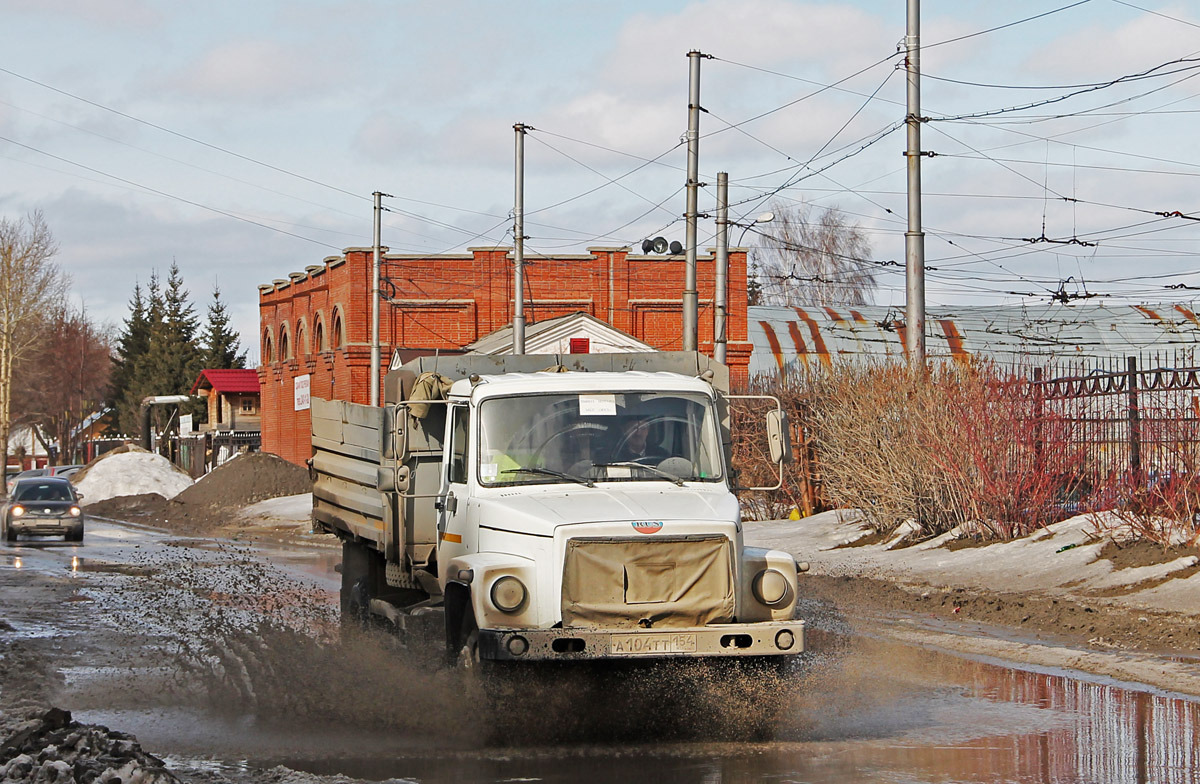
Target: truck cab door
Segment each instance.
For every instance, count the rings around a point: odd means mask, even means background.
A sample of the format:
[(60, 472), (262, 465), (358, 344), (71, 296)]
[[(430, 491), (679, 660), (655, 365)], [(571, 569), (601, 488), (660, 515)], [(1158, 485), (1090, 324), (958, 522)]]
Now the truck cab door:
[(467, 404), (450, 405), (446, 420), (446, 434), (444, 451), (442, 497), (439, 503), (438, 539), (439, 561), (445, 563), (448, 559), (474, 550), (475, 538), (467, 526), (468, 500), (470, 408)]

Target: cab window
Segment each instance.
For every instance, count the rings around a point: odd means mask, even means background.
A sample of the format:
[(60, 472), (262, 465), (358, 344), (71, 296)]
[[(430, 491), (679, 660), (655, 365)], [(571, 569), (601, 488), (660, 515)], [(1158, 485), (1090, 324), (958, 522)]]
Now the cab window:
[(449, 474), (449, 483), (466, 483), (468, 475), (467, 466), (468, 434), (469, 430), (469, 407), (465, 405), (452, 407), (451, 420), (449, 453), (450, 457)]

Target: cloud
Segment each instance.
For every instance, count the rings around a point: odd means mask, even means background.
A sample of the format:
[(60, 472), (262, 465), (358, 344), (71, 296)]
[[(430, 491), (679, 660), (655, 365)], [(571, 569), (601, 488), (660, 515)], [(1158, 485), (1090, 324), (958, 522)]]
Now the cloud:
[(108, 28), (118, 29), (122, 28), (143, 29), (157, 27), (163, 20), (162, 14), (145, 0), (106, 0), (100, 3), (93, 0), (7, 0), (4, 9), (6, 15), (21, 13), (33, 15), (50, 15), (67, 17), (74, 21), (101, 25)]
[(306, 46), (267, 40), (245, 40), (223, 44), (205, 53), (200, 59), (169, 77), (165, 83), (176, 90), (206, 98), (239, 102), (259, 102), (276, 103), (305, 97), (311, 98), (313, 93), (341, 81), (337, 66), (331, 67), (329, 59), (315, 58)]
[[(1057, 38), (1049, 45), (1032, 54), (1022, 65), (1022, 70), (1037, 77), (1032, 83), (1044, 82), (1046, 73), (1053, 73), (1057, 79), (1067, 75), (1080, 81), (1093, 82), (1141, 71), (1165, 61), (1194, 54), (1197, 48), (1195, 28), (1148, 12), (1138, 16), (1118, 28), (1094, 24)], [(1200, 19), (1183, 7), (1164, 8), (1163, 13), (1179, 19), (1200, 23)], [(1144, 87), (1166, 83), (1167, 79), (1141, 83)]]

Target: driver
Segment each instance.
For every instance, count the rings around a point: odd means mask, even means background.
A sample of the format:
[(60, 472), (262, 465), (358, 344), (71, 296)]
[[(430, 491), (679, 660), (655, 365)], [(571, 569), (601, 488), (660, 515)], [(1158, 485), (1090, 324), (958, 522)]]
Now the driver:
[(634, 416), (622, 423), (613, 456), (613, 462), (641, 461), (646, 462), (664, 459), (668, 456), (656, 445), (649, 440), (651, 426), (648, 418), (644, 416)]

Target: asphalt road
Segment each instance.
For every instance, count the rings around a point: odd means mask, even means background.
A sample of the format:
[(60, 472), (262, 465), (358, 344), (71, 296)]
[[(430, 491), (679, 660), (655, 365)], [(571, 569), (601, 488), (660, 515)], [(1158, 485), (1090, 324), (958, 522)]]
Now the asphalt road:
[(39, 540), (0, 545), (0, 641), (20, 643), (61, 674), (53, 699), (80, 719), (131, 732), (186, 780), (277, 783), (276, 765), (320, 775), (430, 782), (573, 781), (741, 782), (745, 781), (1192, 782), (1200, 769), (1200, 704), (1191, 699), (1062, 670), (1017, 667), (889, 641), (874, 627), (828, 606), (808, 606), (817, 653), (802, 672), (756, 679), (741, 673), (672, 667), (610, 672), (555, 670), (497, 686), (466, 681), (416, 651), (376, 637), (341, 639), (334, 621), (337, 549), (187, 539), (139, 526), (92, 520), (82, 545)]

